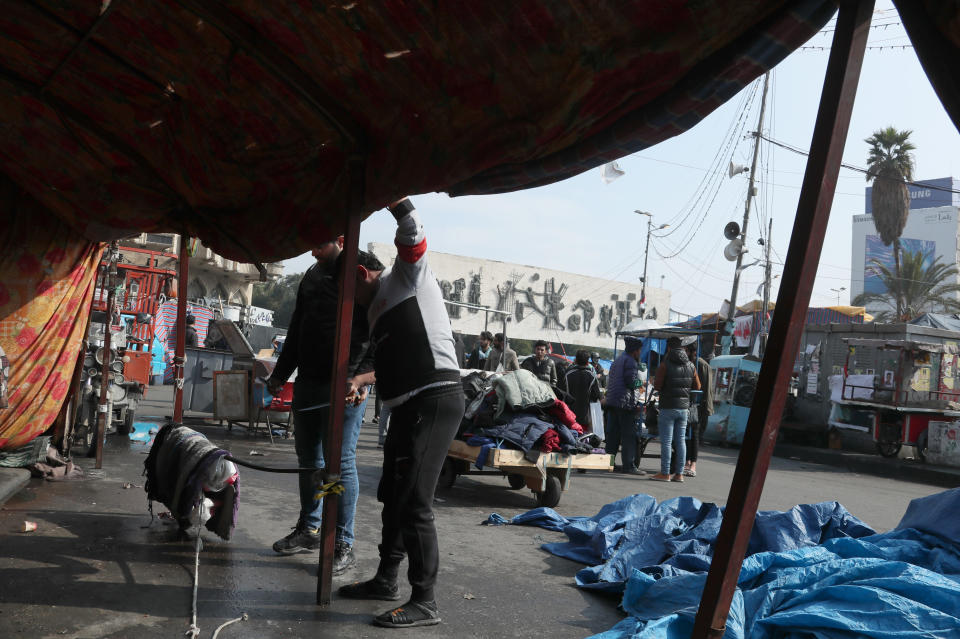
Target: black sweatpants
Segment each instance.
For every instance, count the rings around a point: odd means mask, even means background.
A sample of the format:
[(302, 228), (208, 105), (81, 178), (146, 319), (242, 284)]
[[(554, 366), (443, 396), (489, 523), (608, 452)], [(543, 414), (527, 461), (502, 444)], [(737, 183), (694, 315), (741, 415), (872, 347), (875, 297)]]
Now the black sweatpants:
[(378, 500), (383, 503), (382, 518), (381, 564), (378, 574), (395, 574), (405, 554), (409, 557), (408, 577), (412, 588), (412, 600), (432, 601), (439, 563), (438, 545), (432, 505), (436, 486), (441, 468), (464, 413), (464, 398), (461, 384), (453, 384), (423, 392), (391, 410), (389, 429), (384, 447), (383, 471), (378, 490)]

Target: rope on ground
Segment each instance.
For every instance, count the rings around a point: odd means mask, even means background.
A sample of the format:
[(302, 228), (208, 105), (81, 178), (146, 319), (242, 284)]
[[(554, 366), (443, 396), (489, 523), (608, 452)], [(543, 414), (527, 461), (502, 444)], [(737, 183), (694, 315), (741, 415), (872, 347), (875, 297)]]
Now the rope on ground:
[(226, 622), (220, 625), (214, 632), (211, 639), (217, 639), (220, 632), (223, 628), (229, 625), (241, 621), (245, 621), (249, 619), (247, 613), (243, 613), (240, 617)]
[(198, 522), (196, 530), (195, 559), (195, 566), (193, 582), (192, 605), (192, 616), (191, 625), (185, 633), (185, 635), (195, 639), (199, 636), (200, 630), (197, 624), (197, 605), (198, 583), (199, 561), (199, 556), (202, 544), (201, 539), (201, 528)]

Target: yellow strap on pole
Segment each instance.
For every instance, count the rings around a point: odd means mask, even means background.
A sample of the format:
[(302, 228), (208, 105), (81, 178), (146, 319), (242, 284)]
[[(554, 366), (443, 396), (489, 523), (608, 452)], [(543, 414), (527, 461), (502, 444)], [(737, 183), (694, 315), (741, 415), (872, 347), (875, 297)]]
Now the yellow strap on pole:
[(336, 481), (325, 484), (318, 488), (314, 498), (318, 500), (329, 494), (341, 495), (344, 492), (345, 488), (341, 481)]

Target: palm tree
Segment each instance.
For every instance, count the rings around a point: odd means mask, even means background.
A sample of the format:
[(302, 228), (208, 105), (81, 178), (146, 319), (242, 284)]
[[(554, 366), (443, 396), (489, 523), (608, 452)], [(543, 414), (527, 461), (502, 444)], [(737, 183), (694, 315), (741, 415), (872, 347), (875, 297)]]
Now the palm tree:
[(901, 294), (900, 301), (892, 302), (889, 293), (862, 293), (852, 300), (852, 305), (863, 306), (875, 302), (888, 306), (891, 310), (883, 310), (875, 314), (875, 320), (908, 321), (928, 311), (960, 312), (960, 301), (956, 295), (960, 290), (957, 266), (941, 264), (939, 256), (928, 266), (924, 266), (925, 257), (922, 251), (908, 251), (903, 254), (900, 277), (878, 260), (872, 260), (872, 269), (890, 292), (897, 286)]
[[(913, 131), (899, 131), (891, 126), (874, 132), (865, 142), (870, 146), (867, 164), (866, 181), (873, 180), (871, 203), (874, 224), (884, 245), (893, 245), (895, 275), (899, 279), (901, 270), (900, 259), (900, 238), (908, 218), (910, 208), (909, 193), (905, 182), (912, 180), (914, 162), (911, 153), (916, 147), (908, 140)], [(892, 289), (896, 302), (896, 313), (899, 318), (903, 313), (902, 296), (897, 281)]]

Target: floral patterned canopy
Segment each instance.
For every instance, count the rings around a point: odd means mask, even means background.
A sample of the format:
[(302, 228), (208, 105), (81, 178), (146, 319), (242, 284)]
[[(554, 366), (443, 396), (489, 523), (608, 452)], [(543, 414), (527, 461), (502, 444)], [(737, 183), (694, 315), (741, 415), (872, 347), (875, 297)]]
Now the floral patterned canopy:
[[(480, 2), (250, 0), (122, 2), (118, 0), (35, 0), (6, 4), (0, 22), (0, 114), (6, 135), (0, 136), (0, 169), (46, 208), (90, 240), (106, 240), (145, 231), (187, 231), (229, 259), (267, 261), (293, 256), (344, 228), (349, 195), (348, 157), (363, 160), (362, 210), (368, 213), (407, 193), (446, 191), (456, 195), (511, 191), (557, 181), (685, 131), (813, 35), (836, 10), (832, 0), (487, 0)], [(897, 2), (913, 40), (947, 107), (959, 92), (948, 60), (956, 60), (957, 7), (946, 0)]]

